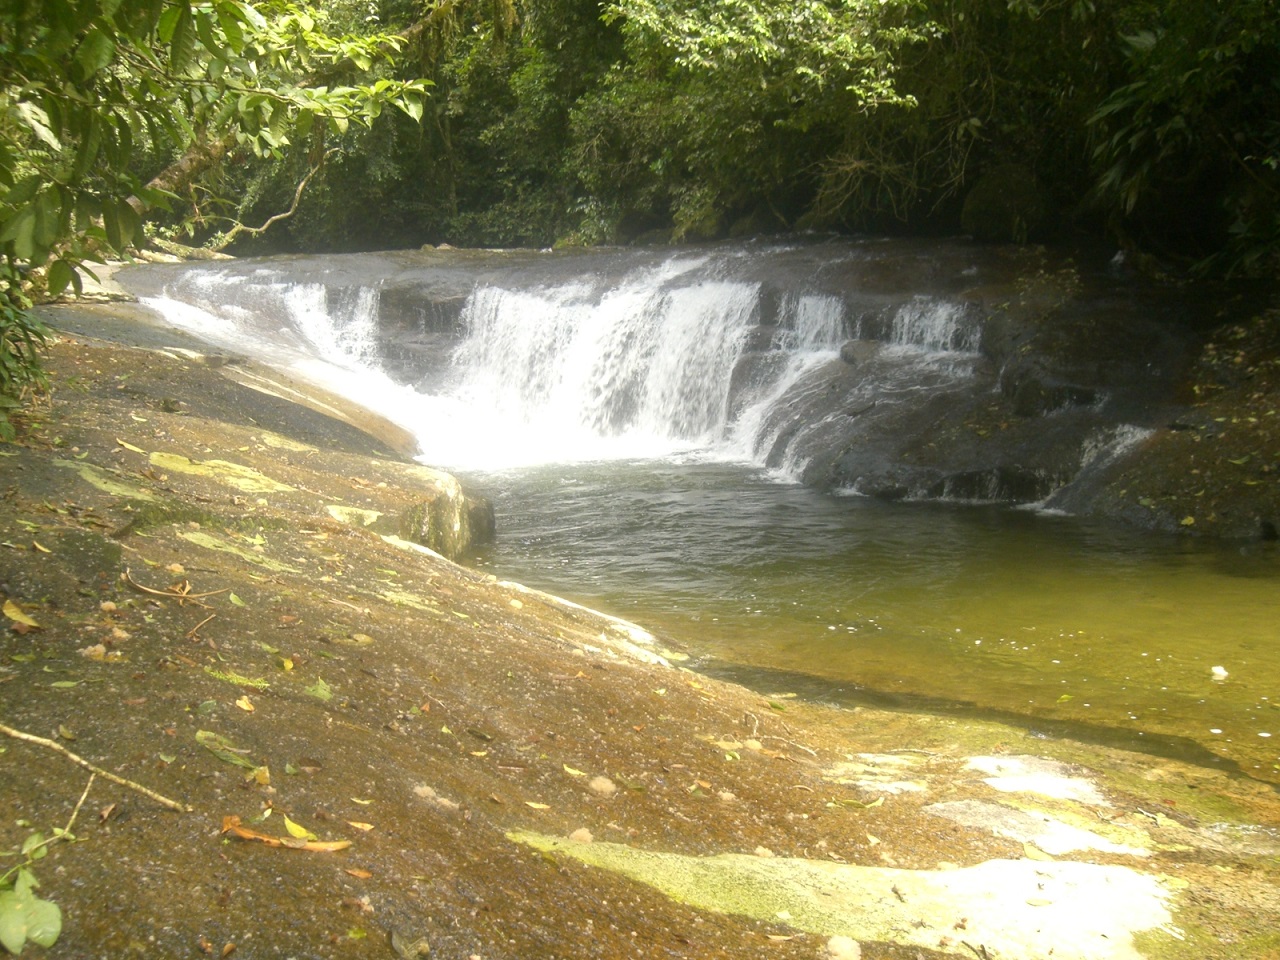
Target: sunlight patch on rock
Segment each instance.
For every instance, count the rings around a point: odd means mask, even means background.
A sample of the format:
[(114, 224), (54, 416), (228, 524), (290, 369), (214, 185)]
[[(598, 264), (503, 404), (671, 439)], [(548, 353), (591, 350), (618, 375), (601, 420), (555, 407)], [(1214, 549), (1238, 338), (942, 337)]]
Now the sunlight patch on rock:
[(1169, 884), (1162, 878), (1122, 867), (1086, 863), (994, 860), (965, 868), (938, 871), (894, 869), (741, 854), (696, 857), (637, 849), (626, 845), (601, 842), (583, 844), (528, 832), (515, 832), (509, 838), (546, 853), (572, 858), (653, 886), (674, 899), (702, 909), (778, 922), (816, 934), (945, 950), (962, 940), (983, 945), (992, 956), (1015, 956), (1029, 960), (1140, 960), (1133, 935), (1155, 929), (1176, 936), (1169, 907)]

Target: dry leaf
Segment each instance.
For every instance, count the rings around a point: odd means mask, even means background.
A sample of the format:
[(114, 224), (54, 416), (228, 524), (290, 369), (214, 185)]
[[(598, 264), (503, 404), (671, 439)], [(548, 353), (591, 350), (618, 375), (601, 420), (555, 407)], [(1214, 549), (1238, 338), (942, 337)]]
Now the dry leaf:
[(119, 446), (129, 451), (141, 454), (145, 454), (146, 451), (117, 437), (116, 441)]
[(275, 837), (242, 826), (240, 818), (234, 815), (224, 817), (222, 833), (229, 833), (242, 839), (257, 841), (275, 847), (284, 847), (315, 852), (333, 852), (345, 849), (351, 846), (351, 841), (306, 841), (299, 839)]
[(550, 805), (543, 803), (530, 801), (526, 801), (524, 805), (536, 810), (545, 810), (550, 809)]
[(16, 623), (29, 628), (38, 629), (40, 626), (35, 620), (30, 617), (12, 600), (6, 600), (3, 606), (3, 614)]
[(1024, 856), (1028, 859), (1038, 861), (1053, 862), (1055, 858), (1041, 850), (1032, 844), (1024, 842), (1023, 846)]
[(374, 829), (374, 825), (370, 823), (347, 820), (347, 823), (354, 828), (363, 831), (369, 831)]
[(37, 541), (33, 540), (32, 543), (35, 550), (40, 553), (49, 554), (53, 552), (50, 549), (45, 547)]
[(578, 777), (586, 776), (586, 773), (580, 770), (571, 767), (567, 765), (563, 765), (564, 771), (571, 776)]
[(368, 879), (373, 876), (373, 872), (360, 868), (349, 868), (344, 871), (350, 875), (359, 879)]
[(235, 705), (239, 708), (250, 713), (254, 712), (256, 708), (252, 703), (247, 696), (243, 696), (235, 701)]
[(306, 828), (294, 822), (285, 814), (283, 818), (285, 823), (286, 829), (291, 836), (298, 839), (313, 841), (318, 840), (317, 836)]

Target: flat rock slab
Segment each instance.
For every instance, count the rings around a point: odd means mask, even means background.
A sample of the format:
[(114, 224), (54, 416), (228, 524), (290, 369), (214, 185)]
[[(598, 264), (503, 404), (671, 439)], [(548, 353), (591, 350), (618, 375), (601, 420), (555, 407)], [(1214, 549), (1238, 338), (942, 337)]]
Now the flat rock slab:
[(1136, 960), (1144, 955), (1134, 945), (1134, 934), (1160, 929), (1176, 936), (1169, 907), (1169, 880), (1125, 867), (1071, 862), (1039, 862), (1028, 860), (990, 860), (970, 867), (944, 870), (908, 870), (734, 854), (696, 858), (608, 843), (586, 843), (519, 832), (513, 838), (550, 854), (570, 857), (656, 887), (673, 898), (697, 907), (763, 919), (780, 919), (794, 928), (820, 934), (946, 950), (967, 944), (981, 945), (989, 956), (1041, 960)]

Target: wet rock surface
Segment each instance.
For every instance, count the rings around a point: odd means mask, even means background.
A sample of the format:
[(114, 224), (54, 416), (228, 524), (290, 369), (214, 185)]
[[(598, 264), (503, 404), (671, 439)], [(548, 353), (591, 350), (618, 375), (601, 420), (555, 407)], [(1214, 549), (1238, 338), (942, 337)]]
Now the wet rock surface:
[[(679, 638), (652, 638), (641, 629), (468, 569), (378, 527), (379, 520), (419, 501), (422, 478), (387, 445), (341, 421), (247, 388), (197, 356), (66, 340), (50, 354), (56, 393), (24, 418), (21, 441), (0, 451), (0, 586), (11, 605), (0, 645), (0, 724), (49, 741), (188, 810), (177, 813), (136, 790), (90, 773), (42, 743), (0, 737), (0, 845), (7, 870), (32, 831), (72, 825), (75, 842), (58, 842), (33, 867), (42, 897), (62, 908), (64, 927), (50, 957), (182, 957), (544, 957), (950, 957), (1262, 957), (1274, 955), (1280, 923), (1280, 801), (1269, 784), (1138, 753), (1039, 737), (994, 723), (874, 709), (837, 710), (768, 691), (754, 691), (679, 669)], [(1039, 836), (1097, 836), (1094, 846), (1043, 848)], [(986, 816), (938, 817), (939, 804), (973, 812)]]

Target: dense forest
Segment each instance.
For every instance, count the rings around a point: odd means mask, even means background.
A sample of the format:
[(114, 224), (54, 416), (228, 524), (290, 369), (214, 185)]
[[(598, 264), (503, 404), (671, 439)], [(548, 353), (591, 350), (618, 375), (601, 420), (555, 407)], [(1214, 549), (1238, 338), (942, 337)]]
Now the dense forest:
[(804, 230), (955, 233), (1008, 242), (1103, 237), (1166, 269), (1222, 276), (1274, 276), (1280, 252), (1280, 14), (1273, 0), (654, 0), (337, 0), (306, 5), (265, 0), (4, 0), (0, 7), (0, 241), (3, 302), (0, 394), (20, 392), (38, 354), (40, 328), (25, 312), (31, 297), (79, 284), (79, 266), (144, 241), (240, 251), (331, 251), (440, 244), (498, 246), (686, 241)]

